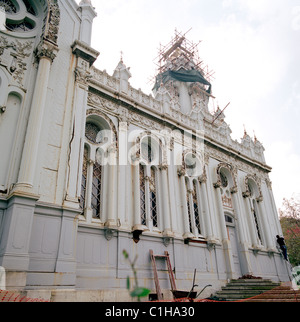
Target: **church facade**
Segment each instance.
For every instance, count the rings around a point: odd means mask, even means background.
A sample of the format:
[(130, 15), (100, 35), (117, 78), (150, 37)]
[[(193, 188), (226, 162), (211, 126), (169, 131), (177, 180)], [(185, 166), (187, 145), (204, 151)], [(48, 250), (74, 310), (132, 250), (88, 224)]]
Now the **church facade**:
[[(136, 266), (140, 285), (155, 291), (154, 277), (150, 255), (150, 249), (157, 255), (169, 254), (178, 289), (187, 290), (191, 288), (195, 268), (198, 287), (212, 284), (209, 294), (218, 289), (228, 281), (246, 275), (252, 275), (279, 281), (289, 281), (289, 274), (286, 264), (276, 246), (276, 235), (282, 234), (269, 177), (271, 170), (264, 160), (264, 148), (257, 138), (253, 139), (245, 132), (241, 142), (232, 139), (230, 127), (226, 122), (224, 112), (218, 109), (212, 113), (209, 108), (210, 101), (214, 98), (210, 82), (191, 50), (196, 48), (182, 35), (177, 33), (161, 56), (161, 64), (152, 94), (148, 95), (130, 85), (131, 72), (121, 59), (112, 76), (92, 66), (100, 53), (91, 47), (92, 22), (97, 15), (89, 0), (81, 1), (78, 6), (74, 0), (0, 0), (1, 15), (6, 15), (0, 29), (0, 264), (6, 270), (6, 288), (21, 290), (53, 290), (75, 294), (81, 291), (102, 292), (101, 300), (125, 300), (129, 297), (126, 288), (126, 278), (133, 275), (123, 253), (125, 249), (133, 259), (137, 255)], [(161, 288), (166, 298), (170, 295), (170, 284), (165, 264), (162, 260), (158, 265), (158, 274)]]

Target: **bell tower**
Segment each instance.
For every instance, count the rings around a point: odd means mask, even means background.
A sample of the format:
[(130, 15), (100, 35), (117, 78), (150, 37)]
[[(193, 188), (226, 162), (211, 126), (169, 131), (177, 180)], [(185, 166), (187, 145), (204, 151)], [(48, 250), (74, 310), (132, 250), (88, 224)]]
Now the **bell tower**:
[(208, 109), (208, 102), (211, 95), (211, 87), (210, 78), (212, 74), (203, 64), (199, 57), (197, 47), (199, 43), (195, 44), (186, 39), (185, 34), (178, 33), (175, 29), (175, 36), (169, 44), (163, 47), (161, 47), (158, 58), (158, 73), (156, 77), (155, 84), (153, 89), (155, 94), (161, 89), (164, 88), (169, 94), (173, 103), (183, 114), (190, 115), (197, 110)]

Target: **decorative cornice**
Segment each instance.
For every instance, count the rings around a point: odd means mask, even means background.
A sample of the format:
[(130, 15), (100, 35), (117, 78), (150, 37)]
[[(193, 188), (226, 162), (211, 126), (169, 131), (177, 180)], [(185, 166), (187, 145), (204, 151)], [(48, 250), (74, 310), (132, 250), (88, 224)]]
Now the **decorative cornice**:
[(76, 55), (78, 57), (80, 57), (89, 63), (91, 67), (95, 61), (100, 54), (100, 53), (82, 41), (77, 40), (72, 44), (71, 49), (72, 47), (72, 53)]

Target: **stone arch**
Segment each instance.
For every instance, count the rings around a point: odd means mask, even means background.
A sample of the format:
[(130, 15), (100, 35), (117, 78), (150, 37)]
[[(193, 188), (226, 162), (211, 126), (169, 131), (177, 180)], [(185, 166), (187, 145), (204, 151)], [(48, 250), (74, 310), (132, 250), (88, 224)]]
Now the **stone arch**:
[(260, 180), (258, 179), (256, 175), (250, 175), (250, 174), (246, 176), (244, 180), (245, 190), (243, 193), (243, 197), (251, 197), (258, 200), (258, 201), (262, 201), (263, 198), (262, 195)]
[(139, 135), (137, 136), (135, 145), (136, 147), (136, 159), (141, 159), (142, 157), (142, 145), (143, 141), (147, 138), (149, 138), (154, 151), (154, 162), (156, 165), (160, 165), (165, 163), (166, 159), (165, 151), (163, 142), (161, 138), (160, 138), (154, 133), (150, 131), (144, 131)]
[(104, 130), (104, 134), (106, 135), (107, 134), (104, 139), (104, 144), (107, 145), (112, 146), (116, 149), (118, 149), (118, 134), (115, 126), (113, 122), (108, 116), (96, 109), (92, 108), (87, 111), (86, 116), (86, 124), (90, 121), (94, 123), (99, 126), (100, 129)]
[[(182, 166), (185, 171), (189, 176), (194, 177), (199, 177), (203, 174), (204, 164), (203, 160), (203, 156), (197, 152), (193, 149), (187, 149), (183, 151), (182, 156)], [(188, 173), (190, 168), (190, 174)]]
[(229, 188), (232, 190), (236, 190), (237, 188), (236, 177), (235, 173), (234, 168), (233, 166), (224, 162), (222, 162), (217, 166), (216, 170), (217, 178), (217, 182), (213, 185), (217, 188), (222, 186), (222, 175), (226, 177), (228, 181)]

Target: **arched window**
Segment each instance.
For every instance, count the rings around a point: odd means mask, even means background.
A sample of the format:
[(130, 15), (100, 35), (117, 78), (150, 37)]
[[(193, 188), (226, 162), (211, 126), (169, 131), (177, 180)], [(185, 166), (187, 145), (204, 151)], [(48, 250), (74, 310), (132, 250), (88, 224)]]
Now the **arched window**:
[(115, 137), (114, 132), (111, 128), (112, 124), (106, 119), (98, 114), (94, 114), (89, 111), (86, 121), (85, 128), (84, 149), (83, 153), (81, 181), (80, 206), (87, 222), (105, 223), (107, 213), (105, 210), (106, 205), (102, 201), (106, 198), (107, 190), (104, 180), (109, 172), (108, 150), (115, 142)]
[(159, 229), (159, 208), (158, 180), (160, 172), (157, 166), (160, 160), (160, 145), (157, 140), (148, 135), (147, 135), (141, 139), (140, 144), (140, 149), (141, 151), (140, 156), (141, 158), (139, 166), (139, 174), (140, 196), (140, 208), (141, 224), (146, 226), (151, 231)]
[(186, 170), (185, 182), (186, 188), (186, 199), (188, 214), (189, 228), (189, 232), (193, 234), (197, 238), (202, 237), (201, 220), (201, 216), (200, 193), (201, 188), (198, 179), (199, 174), (202, 173), (203, 166), (200, 160), (197, 155), (192, 152), (187, 152), (184, 157), (184, 163)]
[(220, 175), (221, 186), (220, 189), (222, 202), (224, 209), (227, 209), (232, 210), (233, 208), (232, 198), (231, 196), (230, 189), (229, 180), (227, 176), (229, 176), (229, 174), (227, 174), (221, 168)]
[(252, 182), (248, 181), (249, 200), (249, 204), (255, 225), (257, 236), (259, 240), (260, 244), (263, 244), (263, 240), (262, 236), (261, 225), (260, 223), (258, 210), (254, 185)]

